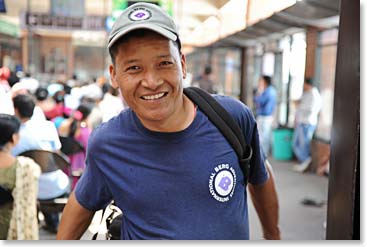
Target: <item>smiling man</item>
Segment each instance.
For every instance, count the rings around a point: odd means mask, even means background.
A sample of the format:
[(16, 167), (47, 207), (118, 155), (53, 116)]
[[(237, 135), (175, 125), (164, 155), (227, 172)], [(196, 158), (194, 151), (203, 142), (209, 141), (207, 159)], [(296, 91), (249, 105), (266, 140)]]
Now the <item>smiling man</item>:
[[(64, 210), (57, 239), (79, 239), (90, 224), (95, 211), (102, 209), (113, 200), (123, 213), (121, 229), (121, 239), (249, 239), (249, 231), (246, 184), (235, 152), (225, 138), (196, 105), (183, 94), (182, 82), (186, 75), (186, 62), (174, 22), (159, 6), (147, 3), (138, 3), (127, 8), (117, 20), (112, 29), (108, 46), (112, 61), (110, 68), (112, 85), (119, 88), (129, 108), (96, 129), (90, 138), (87, 155), (86, 168)], [(280, 232), (278, 226), (278, 203), (272, 173), (266, 169), (264, 157), (260, 151), (256, 123), (250, 110), (240, 102), (229, 97), (216, 95), (218, 102), (224, 106), (240, 125), (247, 143), (251, 144), (253, 151), (249, 180), (249, 188), (264, 231), (264, 238), (269, 239), (280, 239)]]
[(126, 102), (134, 112), (145, 127), (151, 130), (165, 132), (171, 132), (185, 129), (192, 121), (194, 117), (194, 105), (187, 97), (183, 97), (182, 79), (186, 77), (186, 67), (184, 55), (179, 52), (178, 45), (165, 37), (153, 31), (144, 29), (137, 29), (125, 35), (111, 45), (111, 55), (114, 62), (110, 67), (112, 86), (119, 87)]

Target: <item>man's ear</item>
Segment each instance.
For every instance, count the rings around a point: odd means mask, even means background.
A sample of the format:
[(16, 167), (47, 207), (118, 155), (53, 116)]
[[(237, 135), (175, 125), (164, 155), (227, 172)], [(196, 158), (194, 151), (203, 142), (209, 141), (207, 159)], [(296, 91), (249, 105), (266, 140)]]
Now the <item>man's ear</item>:
[(112, 64), (110, 64), (109, 69), (110, 74), (111, 82), (112, 87), (116, 89), (117, 87), (118, 89), (118, 84), (116, 80), (116, 70), (114, 65)]
[(182, 69), (183, 77), (185, 80), (187, 75), (186, 60), (185, 55), (181, 53), (180, 55), (181, 59), (181, 63)]

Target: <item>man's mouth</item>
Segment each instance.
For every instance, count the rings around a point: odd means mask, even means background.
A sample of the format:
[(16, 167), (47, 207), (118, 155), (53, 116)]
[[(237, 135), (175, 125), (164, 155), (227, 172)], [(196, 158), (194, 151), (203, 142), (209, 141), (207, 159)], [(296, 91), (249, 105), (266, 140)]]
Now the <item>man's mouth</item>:
[(161, 92), (163, 93), (158, 93), (153, 95), (149, 95), (141, 96), (140, 98), (144, 100), (157, 100), (162, 98), (167, 95), (167, 92)]

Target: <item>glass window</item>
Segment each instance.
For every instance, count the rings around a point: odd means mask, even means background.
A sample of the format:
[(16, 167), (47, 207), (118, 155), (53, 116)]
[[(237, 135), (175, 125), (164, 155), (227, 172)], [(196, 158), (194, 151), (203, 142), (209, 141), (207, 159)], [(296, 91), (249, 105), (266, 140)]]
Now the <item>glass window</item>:
[(218, 88), (218, 92), (227, 95), (233, 96), (239, 98), (240, 93), (241, 75), (241, 49), (233, 48), (220, 48), (213, 51), (212, 63), (213, 69), (213, 80), (217, 82)]
[(334, 94), (335, 78), (336, 58), (337, 54), (337, 45), (338, 29), (330, 29), (332, 30), (327, 30), (319, 34), (319, 42), (317, 52), (316, 73), (315, 77), (315, 81), (319, 88), (322, 99), (322, 107), (319, 116), (318, 123), (316, 131), (315, 136), (326, 141), (330, 141), (331, 137), (331, 134), (333, 111)]
[(274, 72), (275, 58), (274, 53), (268, 52), (264, 54), (263, 59), (262, 72), (264, 75), (273, 76)]
[(247, 85), (246, 90), (247, 102), (244, 102), (252, 109), (254, 109), (253, 102), (253, 95), (254, 91), (256, 88), (256, 84), (254, 79), (255, 77), (256, 70), (255, 61), (256, 63), (255, 51), (254, 47), (252, 47), (247, 49), (246, 56), (246, 61), (247, 66), (245, 72)]
[(198, 77), (203, 71), (206, 65), (208, 64), (209, 60), (209, 56), (210, 52), (209, 49), (198, 49), (193, 52), (194, 53), (188, 54), (187, 54), (186, 58), (187, 74), (188, 72), (190, 79), (191, 77), (191, 81), (187, 82), (189, 87)]
[(289, 105), (288, 126), (293, 126), (294, 124), (295, 113), (296, 109), (294, 104), (292, 102), (301, 98), (303, 91), (304, 75), (305, 71), (306, 53), (306, 36), (303, 32), (301, 33), (297, 33), (292, 36), (293, 40), (291, 45), (291, 49), (289, 54), (289, 58), (290, 86), (289, 101), (290, 99)]

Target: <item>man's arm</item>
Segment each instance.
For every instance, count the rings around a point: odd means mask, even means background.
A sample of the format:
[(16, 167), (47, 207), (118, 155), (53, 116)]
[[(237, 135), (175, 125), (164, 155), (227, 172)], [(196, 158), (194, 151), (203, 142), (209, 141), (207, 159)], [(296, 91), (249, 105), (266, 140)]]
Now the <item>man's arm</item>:
[(74, 191), (70, 196), (66, 205), (63, 211), (61, 220), (56, 238), (58, 240), (73, 240), (80, 239), (90, 224), (95, 212), (87, 210), (79, 204), (75, 197)]
[(279, 210), (278, 199), (275, 187), (274, 178), (271, 166), (267, 160), (265, 162), (267, 170), (269, 174), (269, 179), (263, 184), (259, 185), (255, 185), (249, 184), (248, 188), (255, 208), (259, 217), (262, 226), (264, 237), (265, 239), (278, 240), (280, 239), (280, 231), (278, 223), (279, 221)]

